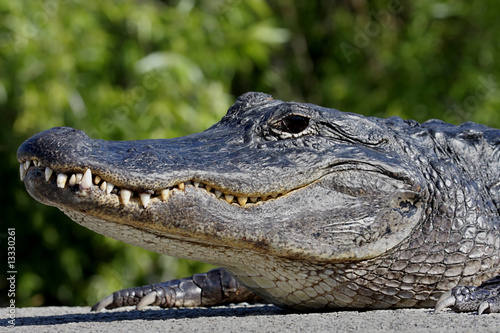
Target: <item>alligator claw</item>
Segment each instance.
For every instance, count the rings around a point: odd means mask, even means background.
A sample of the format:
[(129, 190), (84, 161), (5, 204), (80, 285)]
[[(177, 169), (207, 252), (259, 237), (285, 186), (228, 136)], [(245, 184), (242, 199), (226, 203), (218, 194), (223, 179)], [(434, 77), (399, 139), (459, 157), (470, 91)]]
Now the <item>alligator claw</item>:
[(141, 299), (139, 303), (137, 304), (136, 308), (137, 310), (141, 310), (150, 305), (154, 304), (157, 298), (158, 294), (156, 290), (153, 290)]
[(484, 301), (480, 304), (478, 310), (478, 314), (489, 313), (500, 313), (500, 294), (496, 294), (498, 295), (491, 297)]
[(453, 296), (451, 291), (448, 291), (440, 297), (440, 298), (436, 304), (435, 308), (434, 313), (438, 313), (442, 311), (442, 310), (446, 308), (450, 308), (454, 307), (456, 303), (456, 299), (455, 296)]
[(483, 301), (479, 306), (478, 311), (478, 315), (484, 314), (483, 313), (487, 310), (489, 310), (485, 313), (488, 313), (490, 308), (490, 305), (488, 301)]
[(95, 312), (99, 312), (105, 308), (113, 303), (113, 294), (109, 295), (94, 305), (91, 309), (91, 311)]

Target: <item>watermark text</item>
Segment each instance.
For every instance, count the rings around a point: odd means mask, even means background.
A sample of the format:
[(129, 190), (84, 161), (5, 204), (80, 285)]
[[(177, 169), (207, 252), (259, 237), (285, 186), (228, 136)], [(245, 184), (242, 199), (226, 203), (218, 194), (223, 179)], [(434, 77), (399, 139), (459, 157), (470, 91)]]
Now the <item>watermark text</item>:
[(7, 292), (7, 296), (9, 300), (8, 311), (8, 324), (11, 326), (15, 326), (16, 314), (16, 280), (17, 276), (16, 263), (16, 233), (15, 228), (8, 228), (7, 235), (7, 284), (8, 288)]

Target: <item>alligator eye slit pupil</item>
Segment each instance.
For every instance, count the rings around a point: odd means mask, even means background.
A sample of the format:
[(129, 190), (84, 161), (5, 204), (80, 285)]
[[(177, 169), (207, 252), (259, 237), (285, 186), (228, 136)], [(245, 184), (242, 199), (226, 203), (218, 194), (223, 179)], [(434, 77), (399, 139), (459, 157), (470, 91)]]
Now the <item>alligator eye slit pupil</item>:
[(309, 118), (297, 115), (289, 115), (281, 120), (278, 126), (280, 130), (293, 134), (297, 134), (305, 130), (309, 125)]

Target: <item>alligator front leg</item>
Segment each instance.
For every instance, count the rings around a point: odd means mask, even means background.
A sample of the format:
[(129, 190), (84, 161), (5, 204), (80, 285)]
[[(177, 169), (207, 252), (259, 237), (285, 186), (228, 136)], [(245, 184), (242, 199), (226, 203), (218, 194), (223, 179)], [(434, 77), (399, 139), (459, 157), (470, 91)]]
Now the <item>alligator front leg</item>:
[(499, 275), (483, 283), (479, 287), (471, 286), (459, 286), (455, 287), (450, 291), (442, 295), (442, 296), (438, 301), (435, 308), (435, 313), (439, 312), (445, 308), (450, 308), (457, 312), (467, 312), (478, 311), (478, 314), (487, 313), (500, 313), (500, 275)]
[(105, 308), (112, 309), (120, 307), (136, 305), (136, 309), (142, 309), (148, 305), (159, 306), (164, 308), (179, 307), (213, 306), (233, 303), (262, 301), (262, 299), (241, 285), (227, 272), (223, 268), (218, 268), (202, 274), (196, 274), (191, 277), (138, 287), (119, 290), (108, 296), (93, 306), (91, 311), (100, 311)]

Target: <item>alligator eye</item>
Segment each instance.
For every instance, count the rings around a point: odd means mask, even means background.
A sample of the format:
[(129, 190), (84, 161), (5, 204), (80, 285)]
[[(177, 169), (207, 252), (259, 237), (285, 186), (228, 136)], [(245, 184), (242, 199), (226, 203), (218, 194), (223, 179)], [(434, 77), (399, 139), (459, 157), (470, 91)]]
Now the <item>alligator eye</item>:
[(281, 131), (293, 134), (297, 134), (305, 130), (309, 125), (309, 118), (303, 116), (297, 115), (289, 115), (273, 125), (275, 128)]

